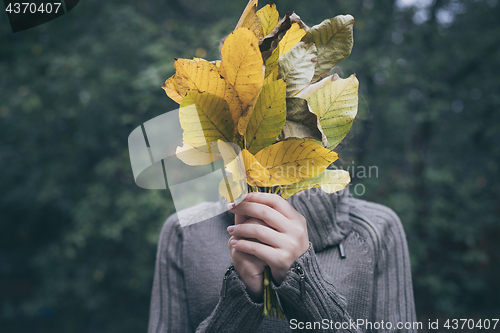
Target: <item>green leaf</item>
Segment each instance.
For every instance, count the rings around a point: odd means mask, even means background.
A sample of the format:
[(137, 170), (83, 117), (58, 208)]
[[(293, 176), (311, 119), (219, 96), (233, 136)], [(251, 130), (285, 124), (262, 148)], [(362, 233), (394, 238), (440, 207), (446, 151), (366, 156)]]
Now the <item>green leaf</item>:
[[(266, 78), (270, 75), (277, 70), (277, 68), (279, 60), (279, 46), (274, 49), (274, 50), (271, 55), (266, 61), (265, 66), (265, 76)], [(169, 92), (167, 89), (168, 89), (167, 82), (166, 83), (165, 82), (166, 88), (164, 88), (168, 96)], [(272, 77), (273, 81), (276, 80), (276, 77)], [(171, 93), (173, 95), (172, 100), (176, 96)]]
[(317, 62), (315, 68), (315, 73), (313, 79), (314, 82), (323, 75), (327, 74), (331, 69), (340, 62), (348, 57), (351, 52), (353, 45), (353, 30), (354, 18), (350, 15), (340, 15), (324, 21), (318, 25), (311, 27), (302, 39), (303, 42), (314, 42), (317, 49)]
[(287, 85), (287, 97), (292, 97), (311, 81), (314, 74), (315, 63), (316, 59), (316, 46), (312, 43), (300, 42), (289, 51), (279, 58), (279, 71), (280, 77), (284, 79)]
[(322, 143), (324, 147), (327, 147), (328, 143), (326, 135), (323, 132), (318, 117), (310, 108), (307, 101), (305, 99), (293, 97), (286, 98), (286, 122), (278, 139), (281, 141), (291, 138), (309, 138), (314, 139)]
[(321, 187), (324, 192), (329, 193), (333, 193), (343, 189), (348, 185), (350, 181), (350, 177), (348, 172), (344, 170), (326, 170), (317, 176), (302, 180), (296, 183), (289, 185), (281, 187), (281, 195), (285, 200), (296, 194), (302, 191), (314, 188)]
[(295, 97), (306, 99), (319, 89), (323, 87), (333, 81), (340, 79), (340, 78), (337, 73), (332, 74), (334, 75), (328, 76), (316, 82), (308, 84), (308, 85), (303, 88), (300, 92), (295, 95)]
[(353, 121), (357, 113), (358, 105), (358, 89), (359, 83), (354, 74), (346, 79), (340, 79), (332, 81), (318, 89), (307, 98), (307, 100), (312, 110), (318, 115), (321, 126), (328, 139), (328, 149), (332, 149), (336, 147), (348, 133), (351, 127)]
[(231, 116), (227, 102), (222, 98), (208, 93), (202, 93), (192, 90), (187, 93), (186, 97), (182, 100), (179, 110), (179, 118), (181, 126), (183, 130), (183, 140), (192, 146), (203, 151), (208, 152), (211, 145), (207, 144), (219, 140), (231, 142), (234, 129), (234, 123)]
[(246, 141), (247, 149), (253, 154), (270, 145), (275, 142), (282, 129), (286, 119), (286, 85), (284, 81), (280, 79), (264, 86), (258, 98), (253, 112), (250, 118), (246, 134)]

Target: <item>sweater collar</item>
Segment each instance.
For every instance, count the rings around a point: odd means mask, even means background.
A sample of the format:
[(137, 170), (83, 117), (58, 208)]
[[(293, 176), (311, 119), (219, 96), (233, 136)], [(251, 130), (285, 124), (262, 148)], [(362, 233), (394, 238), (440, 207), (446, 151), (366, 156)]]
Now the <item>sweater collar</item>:
[[(350, 197), (348, 188), (341, 191), (330, 194), (324, 192), (319, 188), (302, 191), (287, 200), (299, 213), (305, 217), (308, 227), (308, 236), (316, 252), (321, 251), (326, 248), (338, 245), (349, 235), (352, 230), (352, 226), (349, 219), (350, 205)], [(234, 214), (228, 211), (231, 222), (234, 223)], [(224, 207), (228, 204), (222, 199)]]
[(340, 244), (344, 238), (352, 232), (352, 226), (349, 219), (350, 207), (349, 203), (350, 199), (348, 188), (341, 191), (330, 194), (326, 193), (319, 188), (316, 188), (299, 193), (287, 200), (300, 213), (306, 218), (308, 225), (308, 234), (310, 242), (312, 243), (316, 252), (322, 251), (323, 249)]

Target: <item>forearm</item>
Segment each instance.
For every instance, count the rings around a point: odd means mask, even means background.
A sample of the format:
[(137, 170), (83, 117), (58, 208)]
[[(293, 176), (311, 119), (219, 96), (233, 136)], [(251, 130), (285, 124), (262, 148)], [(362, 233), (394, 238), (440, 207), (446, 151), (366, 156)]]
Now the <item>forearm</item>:
[(224, 297), (221, 296), (217, 305), (209, 317), (202, 322), (197, 329), (196, 332), (230, 333), (235, 332), (248, 333), (255, 332), (261, 323), (262, 319), (263, 303), (254, 303), (250, 298), (247, 292), (244, 284), (240, 278), (237, 272), (233, 270), (226, 278), (225, 287), (223, 284), (224, 293)]
[(352, 322), (351, 317), (347, 312), (345, 299), (337, 292), (335, 287), (331, 281), (323, 275), (317, 262), (313, 247), (310, 245), (309, 249), (300, 257), (295, 262), (301, 269), (296, 269), (292, 268), (288, 273), (285, 279), (279, 287), (274, 287), (279, 296), (284, 312), (292, 327), (297, 323), (326, 323), (319, 329), (309, 331), (334, 332), (358, 332), (350, 323)]

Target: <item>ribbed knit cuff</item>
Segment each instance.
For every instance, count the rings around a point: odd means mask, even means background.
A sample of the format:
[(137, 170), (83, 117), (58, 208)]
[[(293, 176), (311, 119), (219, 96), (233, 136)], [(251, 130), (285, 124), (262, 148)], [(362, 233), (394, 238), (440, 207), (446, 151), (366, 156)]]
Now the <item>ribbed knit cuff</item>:
[[(312, 276), (311, 277), (311, 272), (316, 270), (314, 266), (317, 266), (313, 245), (309, 242), (309, 249), (294, 262), (294, 266), (288, 272), (281, 284), (277, 287), (273, 281), (272, 287), (278, 294), (286, 299), (292, 299), (296, 304), (303, 303), (307, 296), (307, 290), (311, 288), (311, 282), (318, 279)], [(301, 294), (301, 278), (294, 268), (297, 263), (302, 269), (304, 273), (304, 287), (307, 289), (304, 291), (305, 297), (303, 300)]]
[[(298, 273), (297, 269), (293, 268), (289, 271), (280, 286), (273, 286), (279, 297), (284, 313), (288, 320), (295, 319), (301, 321), (319, 321), (326, 319), (336, 321), (349, 321), (350, 317), (345, 311), (346, 302), (344, 298), (338, 294), (332, 282), (326, 279), (321, 272), (312, 244), (310, 243), (309, 249), (294, 262), (300, 267), (302, 272)], [(302, 287), (301, 284), (301, 274), (303, 279)]]
[(262, 320), (263, 303), (256, 303), (252, 301), (246, 290), (246, 287), (236, 271), (233, 271), (227, 276), (226, 285), (225, 297), (221, 297), (219, 302), (212, 315), (209, 323), (205, 323), (207, 328), (202, 332), (214, 332), (221, 333), (225, 332), (232, 333), (237, 332), (248, 333), (255, 332), (258, 328)]

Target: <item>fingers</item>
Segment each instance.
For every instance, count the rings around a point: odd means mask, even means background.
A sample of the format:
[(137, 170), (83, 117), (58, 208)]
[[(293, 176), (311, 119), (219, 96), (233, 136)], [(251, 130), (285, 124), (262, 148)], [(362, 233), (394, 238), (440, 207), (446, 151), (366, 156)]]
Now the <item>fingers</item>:
[(236, 264), (236, 262), (241, 262), (246, 261), (255, 265), (258, 265), (264, 267), (267, 265), (265, 262), (258, 258), (250, 254), (240, 251), (236, 249), (231, 241), (232, 239), (240, 240), (234, 237), (231, 237), (229, 241), (228, 240), (228, 245), (231, 255), (233, 259), (233, 264)]
[(230, 246), (237, 251), (238, 251), (254, 256), (271, 266), (275, 261), (276, 256), (279, 250), (262, 243), (257, 242), (244, 239), (240, 239), (232, 237), (230, 241)]
[(287, 201), (280, 196), (275, 194), (264, 193), (258, 192), (251, 192), (246, 194), (244, 198), (244, 202), (253, 202), (263, 204), (268, 206), (276, 210), (289, 219), (296, 218), (298, 213)]
[(277, 248), (284, 243), (284, 235), (280, 233), (275, 230), (270, 228), (262, 222), (258, 220), (254, 219), (249, 219), (244, 223), (239, 225), (229, 226), (227, 231), (234, 237), (241, 239), (255, 239), (262, 243), (266, 244), (272, 247)]
[(245, 222), (249, 219), (251, 218), (248, 216), (237, 214), (235, 214), (235, 225), (237, 225), (241, 224)]
[[(235, 223), (240, 224), (250, 217), (256, 218), (262, 220), (271, 227), (281, 232), (285, 230), (286, 226), (282, 224), (288, 220), (285, 216), (276, 210), (267, 205), (255, 202), (249, 202), (243, 201), (235, 207), (234, 206), (230, 209), (235, 215)], [(236, 223), (236, 219), (238, 219), (238, 223)]]

